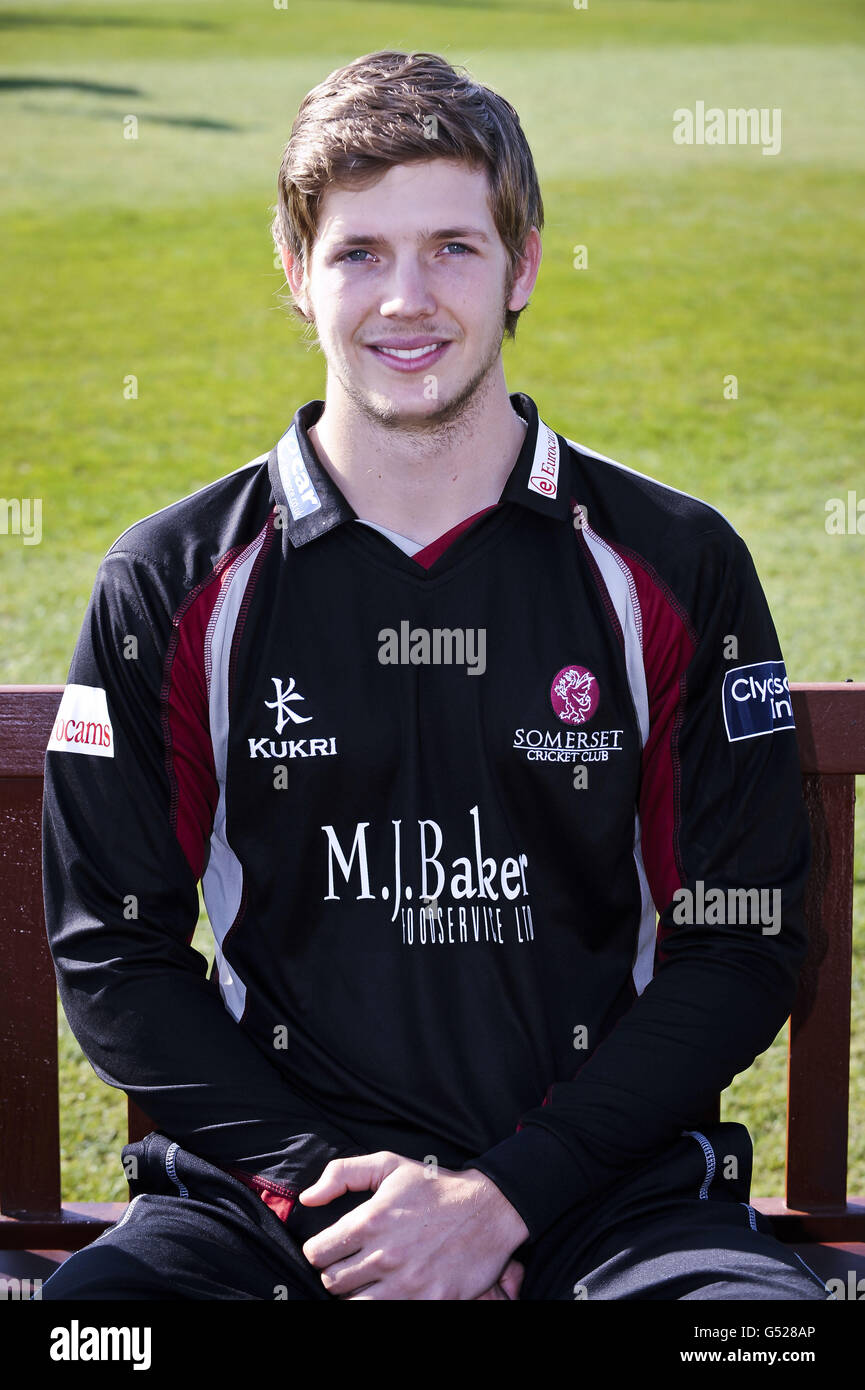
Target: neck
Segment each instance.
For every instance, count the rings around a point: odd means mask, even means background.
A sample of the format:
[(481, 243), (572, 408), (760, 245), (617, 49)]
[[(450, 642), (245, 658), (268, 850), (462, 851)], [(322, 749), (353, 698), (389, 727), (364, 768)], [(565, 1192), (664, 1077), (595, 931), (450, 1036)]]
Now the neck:
[(358, 516), (381, 524), (425, 546), (467, 517), (498, 502), (522, 446), (527, 426), (512, 408), (500, 362), (498, 371), (484, 381), (452, 418), (432, 418), (406, 423), (384, 423), (347, 394), (329, 373), (325, 409), (308, 434), (318, 457)]

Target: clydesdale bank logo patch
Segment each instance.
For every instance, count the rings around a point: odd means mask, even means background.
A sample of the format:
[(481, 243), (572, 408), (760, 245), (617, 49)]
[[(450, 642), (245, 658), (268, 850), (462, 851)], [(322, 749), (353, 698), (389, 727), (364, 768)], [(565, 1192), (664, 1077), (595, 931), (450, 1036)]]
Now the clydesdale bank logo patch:
[(728, 740), (732, 742), (773, 733), (778, 730), (795, 728), (790, 691), (784, 661), (770, 661), (735, 668), (725, 673), (722, 692), (722, 709)]

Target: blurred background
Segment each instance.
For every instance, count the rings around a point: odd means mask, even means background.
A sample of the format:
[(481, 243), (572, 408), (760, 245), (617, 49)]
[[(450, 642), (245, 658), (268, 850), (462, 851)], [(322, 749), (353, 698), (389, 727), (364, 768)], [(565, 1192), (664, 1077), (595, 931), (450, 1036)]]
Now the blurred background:
[[(300, 99), (335, 67), (380, 47), (435, 50), (501, 92), (518, 110), (538, 167), (546, 211), (540, 279), (504, 358), (509, 390), (526, 390), (558, 432), (718, 506), (748, 543), (768, 596), (791, 680), (865, 680), (865, 471), (863, 460), (863, 317), (865, 10), (862, 0), (587, 0), (496, 0), (372, 3), (368, 0), (37, 1), (0, 3), (0, 226), (3, 244), (0, 499), (41, 499), (40, 535), (0, 534), (0, 683), (63, 683), (99, 561), (125, 527), (272, 448), (302, 402), (324, 395), (324, 360), (283, 306), (284, 278), (268, 234), (279, 163)], [(60, 1015), (64, 1198), (122, 1200), (125, 1098), (96, 1079)], [(726, 1094), (722, 1117), (747, 1122), (757, 1143), (753, 1195), (782, 1194), (786, 1030)], [(859, 812), (849, 1188), (865, 1186), (864, 816)], [(777, 111), (774, 155), (758, 144), (676, 144), (674, 111), (699, 106)], [(209, 956), (204, 913), (195, 942)], [(848, 528), (831, 529), (843, 503)]]

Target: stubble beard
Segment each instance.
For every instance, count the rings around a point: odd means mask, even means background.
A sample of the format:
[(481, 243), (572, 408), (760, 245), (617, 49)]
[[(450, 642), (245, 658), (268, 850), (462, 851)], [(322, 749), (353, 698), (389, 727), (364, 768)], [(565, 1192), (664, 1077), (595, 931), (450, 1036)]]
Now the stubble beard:
[[(350, 377), (328, 363), (328, 373), (333, 372), (345, 393), (360, 414), (374, 427), (411, 437), (426, 450), (451, 440), (469, 426), (474, 415), (479, 412), (492, 383), (492, 374), (499, 361), (506, 325), (507, 299), (503, 299), (498, 326), (485, 357), (471, 377), (450, 399), (441, 402), (428, 413), (407, 416), (405, 408), (395, 404), (379, 404), (355, 384)], [(418, 380), (418, 390), (422, 392), (424, 378)]]

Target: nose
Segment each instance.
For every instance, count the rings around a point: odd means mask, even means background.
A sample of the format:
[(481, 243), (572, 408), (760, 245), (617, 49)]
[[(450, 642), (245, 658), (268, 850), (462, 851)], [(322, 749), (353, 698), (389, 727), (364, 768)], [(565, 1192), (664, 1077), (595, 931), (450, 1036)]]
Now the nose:
[(434, 314), (436, 310), (436, 302), (430, 288), (428, 276), (422, 264), (416, 255), (410, 253), (396, 258), (384, 290), (384, 297), (380, 306), (380, 313), (386, 317), (414, 318)]

